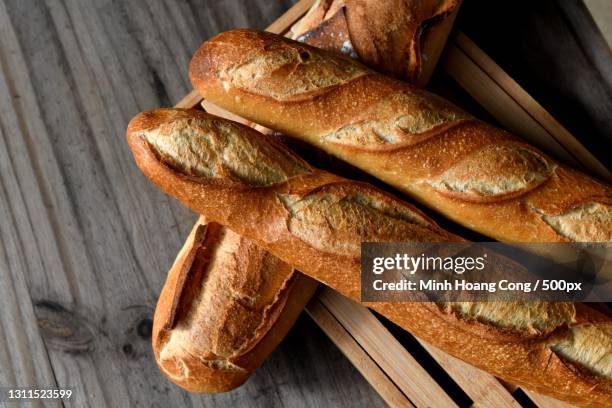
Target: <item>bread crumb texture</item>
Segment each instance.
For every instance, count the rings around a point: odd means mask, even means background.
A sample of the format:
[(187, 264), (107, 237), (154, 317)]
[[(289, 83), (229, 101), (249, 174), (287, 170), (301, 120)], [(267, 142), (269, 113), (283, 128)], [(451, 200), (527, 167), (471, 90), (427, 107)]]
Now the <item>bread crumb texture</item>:
[(563, 330), (560, 334), (551, 336), (554, 341), (548, 344), (549, 349), (565, 361), (575, 364), (592, 373), (609, 380), (612, 379), (612, 323), (606, 322), (590, 324), (575, 324), (576, 309), (572, 302), (449, 302), (438, 304), (447, 313), (454, 313), (461, 319), (477, 321), (506, 331), (524, 336), (547, 334), (558, 328)]
[(516, 195), (529, 191), (546, 181), (554, 171), (555, 165), (551, 164), (542, 156), (533, 150), (522, 145), (511, 143), (509, 144), (490, 144), (469, 154), (433, 180), (426, 181), (435, 189), (443, 193), (448, 193), (465, 200), (472, 201), (481, 201), (511, 194)]
[(608, 242), (612, 241), (612, 206), (598, 203), (590, 203), (577, 206), (559, 215), (551, 215), (541, 214), (542, 219), (559, 234), (572, 241), (581, 242)]
[(564, 359), (573, 363), (576, 363), (586, 368), (591, 372), (607, 379), (612, 379), (612, 323), (606, 322), (605, 323), (587, 324), (573, 327), (570, 331), (568, 336), (561, 342), (551, 345), (551, 349)]
[(286, 298), (286, 289), (292, 281), (292, 269), (277, 258), (225, 228), (213, 248), (202, 248), (198, 250), (210, 252), (210, 261), (206, 263), (198, 263), (199, 267), (205, 268), (199, 282), (193, 282), (195, 295), (188, 305), (183, 305), (186, 313), (182, 314), (160, 351), (160, 361), (172, 361), (180, 370), (168, 373), (176, 378), (187, 378), (189, 374), (189, 367), (195, 364), (200, 364), (210, 368), (235, 371), (246, 371), (235, 363), (235, 359), (251, 349), (255, 341), (264, 336), (274, 318), (273, 314)]
[(575, 308), (572, 303), (564, 302), (509, 302), (452, 302), (441, 304), (442, 308), (448, 313), (453, 312), (464, 319), (477, 321), (488, 324), (501, 329), (506, 329), (527, 335), (544, 333), (561, 326), (571, 324), (575, 317)]
[(142, 131), (141, 135), (148, 143), (159, 159), (175, 170), (189, 176), (212, 179), (224, 179), (228, 177), (235, 179), (254, 187), (268, 186), (283, 182), (292, 177), (309, 172), (302, 162), (283, 149), (277, 148), (274, 144), (268, 143), (258, 134), (253, 135), (229, 123), (213, 120), (191, 118), (187, 119), (178, 119), (161, 124), (159, 127)]
[(395, 201), (390, 200), (374, 190), (366, 189), (356, 192), (353, 184), (334, 184), (302, 197), (291, 195), (280, 195), (280, 199), (289, 213), (288, 227), (291, 233), (313, 247), (321, 251), (354, 257), (360, 256), (361, 242), (389, 242), (396, 241), (437, 242), (445, 240), (445, 236), (441, 234), (438, 228), (419, 214)]
[(289, 44), (275, 41), (253, 57), (242, 63), (231, 67), (219, 73), (219, 77), (225, 89), (229, 90), (229, 83), (233, 87), (280, 101), (289, 101), (303, 96), (307, 97), (316, 92), (335, 86), (340, 85), (370, 72), (367, 68), (350, 59), (332, 58), (325, 58), (325, 52), (312, 53), (308, 48), (296, 43)]
[(433, 97), (426, 97), (419, 91), (415, 89), (411, 91), (404, 90), (394, 93), (378, 102), (364, 114), (365, 119), (344, 126), (335, 131), (322, 136), (321, 141), (354, 147), (364, 150), (374, 150), (382, 145), (407, 146), (419, 143), (430, 137), (435, 136), (436, 132), (429, 132), (442, 125), (473, 118), (470, 115), (439, 98)]

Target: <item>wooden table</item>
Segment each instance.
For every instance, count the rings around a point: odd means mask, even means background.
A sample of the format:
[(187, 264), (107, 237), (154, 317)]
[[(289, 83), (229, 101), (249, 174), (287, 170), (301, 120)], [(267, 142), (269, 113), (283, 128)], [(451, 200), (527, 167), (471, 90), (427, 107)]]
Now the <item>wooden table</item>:
[[(118, 406), (328, 406), (381, 406), (385, 404), (312, 321), (303, 316), (281, 346), (245, 386), (233, 392), (214, 396), (189, 395), (165, 380), (155, 366), (150, 347), (151, 315), (166, 273), (196, 216), (157, 190), (138, 172), (122, 136), (129, 118), (143, 109), (172, 105), (191, 89), (187, 76), (188, 60), (201, 41), (223, 30), (235, 27), (263, 28), (292, 4), (289, 0), (282, 1), (58, 0), (0, 0), (0, 299), (0, 386), (66, 386), (74, 388), (75, 397), (67, 405)], [(512, 73), (512, 60), (521, 70), (517, 79), (537, 85), (547, 76), (546, 84), (561, 80), (562, 88), (527, 89), (551, 111), (579, 107), (587, 118), (602, 117), (602, 106), (609, 106), (609, 87), (597, 92), (583, 92), (591, 84), (609, 86), (609, 54), (594, 46), (583, 15), (570, 13), (571, 17), (554, 29), (574, 33), (566, 44), (564, 58), (588, 48), (587, 56), (567, 69), (543, 72), (541, 62), (528, 57), (556, 48), (539, 41), (531, 48), (506, 46), (507, 65), (501, 65)], [(609, 122), (572, 118), (567, 125), (577, 135), (585, 134), (585, 143), (609, 147), (609, 142), (597, 135), (612, 135)], [(469, 4), (458, 24), (477, 26), (467, 31), (476, 39), (507, 38), (488, 24), (478, 25), (479, 1)], [(552, 0), (543, 9), (555, 18), (564, 13)], [(571, 74), (588, 72), (590, 76), (572, 88)], [(580, 98), (556, 100), (555, 93), (575, 92)], [(536, 30), (525, 22), (523, 30)]]

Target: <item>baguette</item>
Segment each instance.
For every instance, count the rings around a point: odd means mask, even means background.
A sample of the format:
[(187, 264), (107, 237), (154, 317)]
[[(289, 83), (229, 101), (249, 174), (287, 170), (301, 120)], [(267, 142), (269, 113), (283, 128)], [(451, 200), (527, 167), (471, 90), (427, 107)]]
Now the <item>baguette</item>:
[(169, 273), (156, 307), (152, 336), (154, 354), (161, 371), (173, 382), (190, 391), (211, 393), (228, 391), (241, 385), (277, 346), (289, 330), (315, 291), (318, 283), (307, 276), (294, 272), (293, 268), (221, 225), (205, 222), (201, 218), (192, 231)]
[(289, 37), (303, 41), (320, 48), (343, 52), (360, 60), (365, 64), (383, 73), (405, 80), (418, 86), (424, 86), (433, 72), (461, 3), (461, 0), (375, 0), (318, 0), (304, 17), (291, 28)]
[(267, 127), (308, 142), (379, 178), (460, 224), (490, 237), (507, 242), (523, 242), (612, 241), (612, 194), (609, 186), (561, 164), (511, 134), (481, 122), (439, 97), (374, 72), (355, 61), (271, 34), (248, 30), (233, 30), (219, 35), (207, 42), (196, 52), (190, 66), (190, 79), (206, 99), (227, 110)]
[[(294, 267), (356, 301), (360, 301), (360, 242), (367, 241), (457, 242), (463, 239), (442, 229), (415, 208), (365, 183), (353, 182), (314, 168), (273, 139), (254, 130), (198, 111), (161, 109), (138, 114), (128, 125), (127, 138), (137, 163), (146, 176), (164, 191), (213, 221), (228, 226)], [(612, 401), (612, 324), (608, 316), (582, 304), (534, 302), (448, 303), (380, 303), (366, 304), (403, 328), (451, 354), (504, 379), (570, 402), (586, 406), (609, 406)]]

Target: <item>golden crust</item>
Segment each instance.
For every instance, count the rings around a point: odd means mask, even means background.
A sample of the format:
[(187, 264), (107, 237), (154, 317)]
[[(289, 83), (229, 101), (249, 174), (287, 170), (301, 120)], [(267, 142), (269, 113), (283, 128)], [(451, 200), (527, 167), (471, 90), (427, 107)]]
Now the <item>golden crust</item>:
[[(349, 30), (353, 45), (361, 60), (380, 71), (405, 79), (412, 83), (416, 82), (423, 64), (422, 35), (458, 8), (460, 1), (417, 0), (387, 0), (379, 1), (357, 0), (346, 0), (346, 13)], [(437, 58), (432, 55), (434, 66)]]
[[(351, 182), (313, 168), (307, 173), (268, 187), (237, 188), (230, 183), (216, 183), (213, 178), (193, 179), (166, 165), (154, 153), (141, 133), (132, 127), (127, 136), (138, 165), (149, 178), (163, 190), (213, 221), (226, 225), (286, 262), (356, 301), (360, 300), (359, 255), (348, 249), (356, 234), (363, 240), (399, 241), (412, 239), (457, 241), (461, 239), (441, 229), (417, 210), (395, 198), (364, 183)], [(367, 305), (408, 331), (452, 354), (497, 376), (543, 393), (581, 405), (609, 405), (612, 399), (612, 381), (598, 365), (598, 356), (610, 352), (612, 345), (603, 341), (584, 341), (584, 335), (576, 341), (572, 340), (577, 326), (609, 325), (610, 317), (582, 305), (529, 304), (516, 302), (514, 320), (508, 319), (509, 309), (480, 307), (456, 308), (425, 303), (381, 303)], [(292, 227), (291, 221), (299, 211), (310, 212), (298, 231)], [(234, 136), (248, 138), (246, 127), (237, 126), (237, 131), (246, 134)], [(260, 134), (261, 143), (275, 143), (271, 138)], [(169, 115), (161, 114), (157, 126), (162, 125)], [(380, 233), (368, 226), (381, 223)], [(318, 222), (318, 216), (330, 222)], [(334, 236), (329, 227), (339, 232)], [(226, 121), (209, 116), (211, 120)], [(324, 240), (335, 239), (332, 244)]]
[(317, 47), (336, 51), (340, 50), (359, 59), (367, 65), (381, 72), (421, 86), (427, 82), (437, 62), (461, 2), (460, 0), (380, 0), (376, 1), (364, 0), (327, 0), (316, 2), (306, 16), (291, 29), (291, 38), (308, 42)]
[(159, 368), (170, 380), (190, 391), (211, 393), (228, 391), (242, 384), (280, 342), (316, 289), (316, 282), (310, 278), (293, 271), (293, 268), (226, 228), (213, 223), (206, 224), (201, 220), (193, 230), (170, 271), (156, 308), (153, 330), (153, 348)]
[[(307, 141), (379, 178), (460, 224), (496, 239), (509, 242), (560, 242), (576, 240), (603, 241), (612, 234), (612, 192), (609, 186), (560, 164), (508, 133), (473, 119), (464, 112), (438, 97), (365, 69), (353, 77), (330, 76), (326, 80), (335, 84), (309, 89), (308, 95), (294, 94), (291, 102), (279, 100), (262, 88), (253, 93), (258, 83), (271, 82), (291, 87), (291, 79), (280, 69), (259, 72), (259, 76), (237, 88), (220, 86), (219, 72), (228, 72), (235, 66), (266, 55), (270, 59), (277, 48), (295, 47), (326, 60), (326, 64), (337, 66), (338, 72), (355, 66), (354, 62), (272, 34), (246, 30), (234, 30), (219, 35), (206, 43), (196, 52), (190, 66), (190, 78), (208, 100), (232, 112), (290, 136)], [(589, 228), (578, 230), (570, 225), (576, 217)], [(307, 69), (316, 77), (316, 64), (292, 69)], [(563, 219), (554, 218), (572, 209), (578, 213), (565, 214)]]

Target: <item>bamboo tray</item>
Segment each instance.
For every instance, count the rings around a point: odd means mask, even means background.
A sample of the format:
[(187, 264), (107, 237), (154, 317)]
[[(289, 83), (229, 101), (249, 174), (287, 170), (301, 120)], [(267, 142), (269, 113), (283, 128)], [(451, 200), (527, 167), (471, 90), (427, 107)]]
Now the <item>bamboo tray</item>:
[[(306, 311), (389, 405), (395, 407), (411, 407), (452, 406), (512, 407), (531, 406), (559, 408), (571, 406), (565, 403), (501, 381), (486, 372), (473, 367), (406, 333), (402, 334), (401, 343), (375, 315), (366, 308), (321, 285), (317, 294), (307, 306)], [(556, 120), (465, 35), (459, 32), (451, 36), (439, 64), (446, 74), (452, 78), (502, 125), (560, 160), (610, 182), (612, 178), (610, 172)], [(301, 0), (267, 28), (271, 33), (284, 34), (310, 7), (315, 0)], [(204, 101), (197, 91), (191, 91), (175, 107), (203, 109), (214, 114), (243, 122), (245, 120)]]

